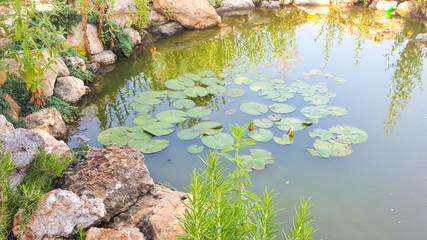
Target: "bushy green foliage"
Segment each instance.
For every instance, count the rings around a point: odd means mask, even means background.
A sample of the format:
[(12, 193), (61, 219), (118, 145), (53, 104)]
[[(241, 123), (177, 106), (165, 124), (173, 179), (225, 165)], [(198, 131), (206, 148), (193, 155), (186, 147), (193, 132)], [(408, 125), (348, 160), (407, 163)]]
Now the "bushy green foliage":
[(148, 5), (151, 0), (135, 0), (135, 6), (133, 10), (132, 8), (131, 16), (132, 20), (136, 20), (135, 23), (135, 27), (139, 30), (143, 30), (146, 26), (147, 23), (149, 19), (149, 7)]
[(315, 230), (311, 225), (314, 220), (313, 219), (310, 212), (309, 212), (312, 207), (310, 203), (310, 199), (306, 200), (304, 198), (300, 198), (300, 207), (297, 211), (295, 208), (295, 213), (297, 214), (293, 217), (293, 221), (292, 226), (290, 229), (290, 235), (287, 234), (283, 232), (283, 234), (286, 240), (312, 240), (313, 238), (312, 237), (313, 233), (317, 231), (318, 229)]
[(57, 30), (61, 29), (60, 28), (60, 27), (64, 28), (64, 33), (74, 33), (71, 27), (71, 26), (76, 25), (80, 23), (82, 19), (82, 15), (77, 13), (77, 9), (74, 8), (70, 5), (66, 5), (54, 9), (51, 13), (50, 18), (51, 23), (56, 26)]
[(130, 57), (132, 50), (134, 46), (131, 41), (130, 35), (121, 28), (120, 28), (119, 32), (116, 33), (116, 40), (114, 40), (114, 46), (113, 51), (119, 56), (123, 56)]
[(92, 72), (88, 71), (89, 70), (84, 71), (78, 66), (74, 66), (70, 64), (67, 64), (70, 74), (70, 76), (73, 76), (82, 80), (85, 82), (92, 82), (95, 80), (95, 76)]

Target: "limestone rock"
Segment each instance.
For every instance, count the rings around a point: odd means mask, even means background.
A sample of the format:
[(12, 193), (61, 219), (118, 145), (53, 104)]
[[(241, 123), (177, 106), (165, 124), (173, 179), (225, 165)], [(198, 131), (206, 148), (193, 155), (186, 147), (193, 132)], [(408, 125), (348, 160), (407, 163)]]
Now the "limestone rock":
[(252, 0), (222, 0), (221, 3), (222, 7), (236, 9), (242, 9), (255, 8), (255, 6)]
[(128, 33), (129, 33), (131, 40), (131, 41), (134, 46), (139, 45), (140, 45), (142, 41), (141, 36), (138, 31), (137, 31), (132, 28), (125, 28), (124, 30)]
[(58, 156), (62, 158), (64, 157), (71, 156), (71, 151), (67, 144), (63, 141), (61, 140), (59, 141), (54, 138), (50, 133), (45, 130), (36, 128), (37, 129), (32, 129), (31, 131), (38, 133), (43, 139), (45, 143), (44, 150), (48, 153), (54, 153), (58, 155)]
[[(87, 33), (90, 46), (90, 52), (92, 55), (100, 53), (104, 50), (103, 44), (102, 43), (98, 37), (97, 28), (91, 24), (87, 24)], [(83, 38), (84, 34), (82, 26), (82, 22), (77, 25), (72, 27), (74, 34), (67, 34), (67, 39), (66, 41), (68, 45), (73, 46), (77, 46), (84, 47), (84, 43)]]
[(153, 40), (152, 35), (148, 32), (144, 30), (144, 31), (141, 32), (141, 38), (142, 44), (144, 44), (151, 43)]
[(117, 229), (124, 227), (136, 227), (140, 229), (148, 239), (161, 240), (166, 239), (171, 240), (176, 239), (176, 233), (185, 233), (180, 226), (177, 217), (183, 217), (183, 213), (185, 212), (185, 207), (182, 201), (188, 202), (186, 194), (182, 192), (172, 190), (162, 185), (155, 184), (153, 190), (148, 194), (140, 198), (128, 211), (115, 216), (107, 226)]
[(106, 217), (107, 221), (112, 217), (119, 213), (126, 211), (136, 202), (138, 197), (145, 194), (151, 190), (153, 186), (153, 181), (149, 174), (149, 172), (144, 163), (144, 157), (140, 151), (133, 147), (123, 147), (113, 144), (108, 146), (104, 149), (91, 151), (86, 157), (86, 161), (76, 166), (72, 172), (66, 174), (64, 182), (63, 188), (71, 191), (79, 195), (86, 195), (90, 197), (97, 197), (102, 199), (106, 207)]
[(53, 4), (36, 4), (35, 6), (35, 10), (41, 12), (45, 12), (54, 10), (54, 8)]
[(32, 215), (32, 220), (25, 224), (25, 229), (21, 226), (23, 210), (20, 210), (15, 216), (13, 230), (14, 235), (20, 239), (25, 240), (42, 240), (62, 238), (71, 236), (76, 232), (77, 232), (80, 226), (89, 227), (97, 224), (101, 222), (105, 214), (105, 208), (101, 199), (97, 198), (90, 199), (85, 196), (80, 197), (72, 192), (60, 189), (56, 189), (47, 193), (42, 200), (41, 207), (34, 211)]
[[(115, 21), (119, 27), (121, 27), (125, 28), (135, 23), (133, 19), (132, 21), (131, 14), (131, 9), (135, 9), (135, 0), (115, 0), (113, 1), (108, 1), (110, 5), (108, 12), (112, 17), (113, 21)], [(113, 5), (110, 4), (113, 3)]]
[(0, 134), (1, 134), (13, 131), (14, 130), (14, 126), (9, 122), (7, 120), (5, 116), (4, 115), (0, 115)]
[(213, 6), (209, 4), (208, 0), (183, 0), (179, 1), (173, 0), (153, 0), (153, 7), (156, 11), (166, 15), (166, 14), (170, 16), (169, 18), (178, 22), (185, 27), (195, 29), (202, 29), (212, 27), (217, 25), (221, 23), (221, 18), (216, 12)]
[(266, 1), (262, 1), (260, 5), (261, 8), (275, 9), (280, 8), (280, 2), (278, 1), (272, 1), (264, 0)]
[(88, 230), (86, 237), (86, 240), (140, 240), (144, 240), (146, 239), (142, 233), (140, 232), (138, 228), (125, 228), (118, 230), (113, 229), (99, 228), (93, 227)]
[(65, 137), (67, 131), (65, 123), (62, 118), (59, 112), (54, 108), (45, 108), (38, 111), (27, 116), (24, 121), (24, 125), (27, 129), (31, 129), (38, 128), (43, 129), (49, 132), (53, 137), (61, 139)]
[(161, 34), (163, 35), (170, 36), (174, 34), (179, 31), (183, 30), (185, 28), (177, 22), (173, 21), (172, 21), (163, 25), (154, 27), (152, 30), (153, 33)]
[(405, 2), (401, 2), (397, 7), (396, 12), (401, 16), (406, 18), (410, 18), (411, 17), (411, 13), (415, 11), (416, 9), (416, 8), (415, 4), (411, 1), (407, 1)]
[(376, 0), (374, 0), (369, 6), (370, 9), (375, 10), (379, 10), (381, 11), (388, 10), (392, 5), (393, 9), (396, 9), (398, 2), (396, 1), (377, 0)]
[(159, 13), (153, 9), (150, 9), (149, 14), (149, 19), (147, 23), (147, 26), (148, 28), (158, 26), (167, 23), (169, 20), (163, 15)]
[(11, 94), (6, 93), (2, 93), (2, 95), (5, 99), (9, 101), (11, 105), (11, 108), (8, 109), (8, 112), (12, 119), (17, 120), (18, 120), (21, 115), (22, 115), (22, 111), (20, 106), (16, 102), (10, 95)]
[(330, 4), (330, 0), (294, 0), (293, 3), (294, 5), (305, 6), (313, 6), (324, 5), (328, 5)]
[(87, 65), (87, 70), (88, 70), (95, 74), (100, 72), (100, 64), (96, 62), (94, 62)]
[(37, 148), (43, 149), (45, 145), (43, 138), (38, 134), (29, 130), (21, 128), (19, 128), (12, 131), (6, 133), (0, 134), (0, 140), (3, 144), (1, 147), (2, 151), (6, 152), (10, 152), (12, 159), (14, 159), (14, 166), (16, 167), (16, 171), (13, 175), (9, 176), (12, 186), (15, 186), (19, 184), (25, 176), (30, 164), (34, 158), (35, 153)]
[(67, 64), (71, 64), (71, 65), (80, 67), (82, 71), (86, 71), (86, 66), (85, 62), (82, 58), (75, 56), (67, 56), (66, 58), (65, 56), (64, 62)]
[(98, 54), (92, 56), (90, 60), (91, 63), (98, 63), (101, 65), (107, 65), (112, 64), (116, 61), (117, 57), (111, 50), (106, 50)]
[(74, 103), (78, 101), (82, 96), (86, 94), (88, 87), (84, 85), (84, 82), (80, 79), (73, 76), (68, 76), (66, 77), (61, 77), (57, 79), (54, 90), (54, 95), (69, 103)]
[(7, 78), (7, 74), (6, 70), (2, 70), (4, 71), (0, 71), (0, 87), (6, 82)]

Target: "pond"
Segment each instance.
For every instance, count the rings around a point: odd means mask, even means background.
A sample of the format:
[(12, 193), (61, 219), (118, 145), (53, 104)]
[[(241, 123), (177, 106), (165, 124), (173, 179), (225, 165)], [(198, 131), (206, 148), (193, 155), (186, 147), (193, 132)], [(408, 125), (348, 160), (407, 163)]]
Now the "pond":
[[(280, 193), (276, 201), (278, 208), (285, 208), (277, 220), (289, 222), (300, 196), (312, 197), (315, 226), (320, 229), (315, 235), (316, 239), (376, 240), (385, 239), (424, 239), (427, 234), (427, 210), (425, 206), (427, 198), (427, 96), (423, 91), (423, 81), (426, 77), (427, 49), (408, 41), (426, 30), (425, 22), (404, 20), (396, 16), (387, 19), (380, 13), (357, 8), (289, 8), (275, 11), (258, 10), (234, 16), (223, 16), (223, 26), (202, 31), (186, 31), (169, 38), (162, 38), (137, 50), (130, 59), (122, 59), (108, 70), (93, 89), (96, 94), (86, 96), (80, 103), (81, 123), (69, 142), (70, 147), (77, 147), (77, 137), (87, 138), (91, 146), (102, 147), (97, 137), (100, 132), (113, 127), (123, 126), (132, 127), (138, 124), (147, 124), (147, 114), (172, 123), (168, 130), (157, 126), (146, 127), (146, 131), (168, 135), (151, 138), (164, 140), (146, 151), (165, 149), (157, 153), (145, 154), (146, 163), (154, 180), (169, 182), (179, 190), (189, 186), (191, 171), (203, 166), (196, 154), (190, 154), (187, 149), (190, 145), (204, 146), (200, 156), (206, 156), (209, 147), (227, 140), (208, 136), (218, 132), (229, 133), (229, 124), (247, 125), (257, 119), (270, 119), (256, 122), (253, 137), (260, 141), (253, 147), (271, 152), (276, 161), (250, 173), (257, 193), (266, 187)], [(340, 148), (331, 150), (327, 144), (313, 146), (319, 137), (311, 138), (315, 129), (333, 130), (337, 141)], [(190, 136), (194, 125), (208, 120), (213, 122), (211, 127), (199, 127), (196, 136)], [(296, 126), (292, 144), (281, 145), (290, 141), (286, 134), (290, 126)], [(136, 138), (144, 138), (143, 131), (134, 127)], [(183, 109), (183, 111), (169, 111), (158, 115), (162, 110)], [(211, 140), (202, 141), (199, 134), (205, 135)], [(193, 110), (186, 110), (184, 106), (198, 106)], [(142, 106), (134, 101), (153, 104)], [(345, 129), (338, 126), (350, 126), (355, 128)], [(192, 101), (175, 101), (182, 98)], [(179, 138), (196, 138), (187, 141)], [(324, 130), (323, 137), (329, 133)]]

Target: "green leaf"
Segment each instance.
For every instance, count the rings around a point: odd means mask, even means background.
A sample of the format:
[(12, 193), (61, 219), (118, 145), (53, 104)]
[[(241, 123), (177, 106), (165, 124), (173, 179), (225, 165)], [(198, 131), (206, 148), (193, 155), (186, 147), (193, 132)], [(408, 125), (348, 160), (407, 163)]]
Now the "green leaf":
[(239, 106), (239, 108), (242, 112), (247, 114), (250, 115), (260, 115), (265, 113), (268, 112), (268, 106), (264, 104), (256, 102), (245, 102)]
[(203, 151), (204, 147), (202, 146), (194, 145), (190, 145), (187, 149), (188, 152), (193, 154), (197, 154)]
[(322, 85), (321, 85), (317, 84), (319, 85), (315, 85), (311, 87), (311, 89), (317, 91), (319, 93), (325, 93), (329, 90), (328, 89), (326, 86)]
[(259, 95), (264, 97), (266, 99), (272, 99), (277, 98), (281, 96), (281, 93), (277, 91), (273, 90), (269, 90), (271, 91), (264, 91), (260, 92), (260, 94)]
[(187, 111), (187, 115), (192, 118), (201, 118), (205, 116), (209, 116), (212, 112), (212, 110), (208, 108), (204, 107), (196, 107), (192, 108)]
[(178, 110), (165, 110), (161, 112), (159, 112), (156, 116), (156, 118), (160, 121), (168, 123), (179, 123), (183, 122), (187, 119), (187, 115), (184, 111)]
[(252, 83), (253, 81), (254, 80), (248, 77), (240, 76), (235, 78), (234, 77), (233, 81), (235, 84), (240, 85), (245, 84), (243, 85), (248, 85)]
[(148, 118), (152, 116), (141, 115), (143, 116), (138, 116), (138, 117), (133, 119), (133, 123), (137, 125), (143, 126), (144, 125), (150, 124), (158, 121), (159, 120), (152, 118)]
[(222, 94), (226, 92), (226, 88), (222, 86), (214, 85), (216, 86), (208, 86), (206, 89), (206, 91), (210, 94), (214, 94), (212, 95), (218, 94)]
[(320, 156), (324, 158), (328, 158), (333, 154), (333, 150), (331, 144), (327, 141), (325, 141), (317, 139), (314, 143), (314, 145), (313, 143), (314, 149), (307, 149), (312, 155), (316, 156)]
[(202, 84), (210, 86), (217, 85), (222, 81), (216, 78), (202, 78), (200, 81)]
[(136, 127), (132, 127), (128, 128), (128, 133), (126, 134), (129, 138), (134, 140), (149, 139), (153, 136), (144, 131), (142, 126), (134, 126)]
[(177, 109), (189, 109), (195, 106), (196, 104), (195, 105), (194, 101), (187, 99), (177, 99), (179, 100), (175, 100), (172, 104), (173, 107)]
[(255, 119), (253, 122), (256, 127), (263, 128), (270, 128), (272, 127), (274, 123), (270, 120), (266, 118), (261, 118), (263, 119)]
[(218, 134), (210, 136), (204, 136), (202, 139), (203, 144), (210, 148), (215, 149), (222, 149), (229, 146), (234, 144), (234, 140), (232, 136), (228, 134), (224, 133), (218, 133)]
[(245, 189), (243, 189), (243, 195), (256, 201), (261, 201), (261, 198), (254, 193)]
[(291, 84), (290, 86), (292, 87), (296, 87), (296, 88), (301, 90), (304, 89), (308, 89), (312, 86), (300, 80), (297, 80), (297, 81)]
[(186, 99), (187, 97), (187, 95), (182, 91), (174, 91), (170, 93), (169, 96), (170, 98), (179, 99)]
[[(149, 96), (145, 94), (139, 94), (134, 97), (134, 101), (141, 104), (151, 105), (155, 105), (163, 102), (162, 101), (162, 100), (155, 97)], [(143, 91), (142, 93), (144, 93)]]
[(283, 134), (281, 138), (279, 137), (273, 137), (273, 141), (279, 144), (284, 145), (288, 145), (293, 143), (293, 137), (288, 136), (287, 134)]
[(142, 140), (133, 140), (129, 141), (128, 145), (132, 146), (136, 148), (141, 151), (141, 152), (146, 154), (159, 152), (163, 150), (169, 146), (170, 142), (169, 140), (156, 140), (144, 139)]
[(188, 129), (184, 129), (180, 131), (179, 131), (177, 135), (179, 139), (184, 140), (191, 140), (196, 138), (200, 136), (200, 134), (201, 134), (199, 129), (190, 128)]
[(313, 75), (323, 75), (323, 72), (321, 70), (317, 69), (314, 69), (310, 71), (310, 74)]
[(309, 132), (309, 136), (313, 138), (318, 137), (322, 140), (328, 140), (333, 138), (334, 136), (330, 131), (322, 129), (315, 129), (311, 132)]
[(233, 97), (240, 97), (245, 95), (246, 91), (244, 89), (240, 88), (229, 88), (225, 91), (224, 95), (226, 96)]
[(192, 129), (194, 129), (198, 130), (200, 134), (207, 135), (214, 135), (219, 133), (223, 131), (224, 128), (222, 124), (217, 122), (211, 121), (205, 121), (196, 124), (192, 126)]
[(185, 90), (186, 88), (193, 87), (195, 84), (193, 80), (186, 78), (180, 77), (182, 78), (172, 79), (165, 82), (165, 86), (170, 89), (175, 90)]
[(243, 159), (241, 163), (242, 166), (248, 169), (252, 169), (259, 170), (264, 169), (266, 164), (270, 164), (274, 162), (275, 159), (272, 156), (271, 152), (269, 152), (263, 149), (250, 149), (251, 155), (242, 155)]
[(329, 142), (332, 148), (333, 152), (332, 156), (346, 156), (351, 154), (352, 152), (352, 150), (350, 144), (343, 143), (333, 140), (329, 140)]
[(304, 121), (300, 119), (294, 118), (283, 118), (281, 119), (275, 123), (277, 128), (281, 130), (287, 132), (292, 126), (294, 130), (295, 131), (300, 131), (306, 128), (306, 125), (304, 125)]
[(249, 137), (258, 142), (266, 142), (270, 141), (273, 137), (274, 135), (270, 130), (261, 128), (260, 129), (256, 129), (249, 131)]
[(269, 91), (274, 90), (274, 85), (270, 82), (254, 82), (250, 84), (250, 88), (251, 90), (256, 92), (260, 90), (265, 91)]
[(357, 128), (349, 126), (335, 126), (328, 129), (333, 133), (338, 134), (336, 141), (344, 143), (360, 143), (366, 141), (368, 138), (368, 134), (365, 132)]
[(347, 110), (345, 108), (341, 107), (334, 106), (331, 106), (327, 107), (327, 109), (328, 110), (330, 115), (337, 116), (342, 116), (347, 114)]
[(207, 70), (203, 71), (199, 72), (199, 73), (198, 75), (202, 77), (212, 77), (216, 76), (215, 72), (214, 72), (210, 70)]
[(200, 81), (201, 78), (202, 77), (198, 75), (193, 73), (187, 73), (183, 74), (183, 76), (192, 80), (196, 81)]
[(102, 131), (98, 136), (98, 140), (101, 144), (106, 145), (108, 145), (114, 143), (120, 145), (127, 145), (129, 139), (127, 136), (128, 131), (128, 127), (115, 127)]
[(162, 136), (171, 134), (175, 129), (173, 124), (164, 122), (156, 122), (144, 125), (143, 124), (143, 129), (151, 134), (155, 136)]
[(269, 106), (269, 107), (272, 112), (279, 113), (290, 113), (295, 111), (296, 109), (296, 107), (292, 105), (284, 103), (276, 103)]
[(146, 113), (150, 112), (153, 108), (153, 106), (145, 104), (141, 104), (136, 102), (133, 102), (128, 106), (132, 107), (133, 110), (140, 113)]
[(218, 74), (218, 76), (222, 78), (226, 78), (230, 76), (230, 74), (228, 73), (223, 72), (223, 73)]
[(337, 82), (346, 82), (346, 79), (344, 78), (336, 77), (333, 79)]
[(192, 97), (194, 98), (199, 96), (202, 97), (208, 95), (208, 93), (205, 88), (199, 86), (195, 86), (195, 87), (188, 88), (184, 90), (184, 92), (187, 96)]
[(325, 95), (317, 94), (316, 95), (308, 96), (309, 97), (304, 97), (304, 101), (307, 101), (314, 105), (324, 105), (330, 102), (330, 98)]
[(324, 108), (317, 107), (311, 106), (307, 107), (306, 107), (301, 110), (301, 114), (302, 112), (304, 116), (310, 119), (318, 119), (326, 117), (329, 115), (329, 110), (328, 110)]

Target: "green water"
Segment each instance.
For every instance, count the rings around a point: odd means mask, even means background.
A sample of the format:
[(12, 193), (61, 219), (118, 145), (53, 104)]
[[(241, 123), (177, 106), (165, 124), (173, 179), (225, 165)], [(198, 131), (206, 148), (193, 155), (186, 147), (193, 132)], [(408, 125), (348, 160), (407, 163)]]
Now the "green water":
[[(426, 30), (425, 22), (403, 20), (395, 16), (387, 20), (381, 14), (360, 9), (330, 9), (302, 10), (293, 8), (276, 11), (258, 11), (231, 17), (223, 16), (223, 27), (200, 31), (187, 31), (170, 38), (161, 39), (136, 51), (130, 59), (123, 59), (109, 68), (93, 90), (96, 94), (86, 96), (80, 103), (82, 117), (79, 132), (71, 137), (69, 145), (75, 148), (79, 135), (88, 138), (91, 146), (102, 147), (96, 138), (100, 131), (117, 126), (134, 126), (132, 120), (138, 115), (129, 105), (138, 93), (149, 90), (166, 90), (164, 83), (185, 73), (197, 73), (203, 70), (211, 70), (216, 73), (229, 72), (237, 66), (245, 69), (244, 76), (260, 73), (284, 80), (287, 86), (299, 79), (311, 85), (325, 82), (329, 92), (336, 94), (328, 105), (345, 107), (348, 113), (341, 117), (328, 116), (312, 126), (296, 133), (292, 145), (282, 146), (273, 142), (257, 143), (256, 147), (271, 151), (277, 160), (263, 170), (250, 172), (257, 192), (261, 192), (265, 186), (280, 193), (276, 201), (279, 208), (287, 208), (277, 220), (289, 222), (299, 196), (311, 196), (314, 205), (315, 227), (321, 228), (315, 235), (316, 239), (378, 240), (395, 239), (424, 239), (427, 234), (427, 146), (427, 96), (423, 91), (423, 80), (427, 77), (426, 64), (427, 49), (407, 41)], [(193, 144), (203, 145), (199, 139), (184, 141), (177, 138), (178, 129), (174, 133), (160, 138), (171, 140), (171, 145), (167, 149), (155, 154), (146, 154), (146, 163), (154, 180), (169, 182), (180, 190), (189, 185), (189, 175), (194, 168), (201, 167), (201, 163), (196, 156), (187, 152), (187, 147)], [(327, 129), (336, 125), (350, 125), (368, 132), (369, 138), (366, 142), (353, 145), (353, 154), (343, 157), (333, 157), (326, 159), (310, 155), (305, 149), (312, 147), (314, 140), (307, 134), (315, 128)], [(263, 98), (246, 86), (231, 85), (225, 87), (243, 87), (247, 93), (241, 98), (222, 97), (211, 95), (195, 100), (198, 106), (205, 106), (214, 110), (209, 119), (225, 124), (246, 124), (258, 117), (246, 115), (238, 110), (242, 102), (255, 101), (269, 105), (274, 102)], [(285, 102), (298, 107), (295, 112), (282, 116), (301, 118), (300, 109), (311, 105), (297, 94)], [(306, 76), (313, 69), (319, 69), (323, 72), (346, 79), (346, 82), (336, 82), (333, 78), (320, 76)], [(163, 103), (153, 107), (153, 114), (171, 108), (172, 99), (166, 99)], [(177, 128), (184, 128), (201, 120), (189, 120), (182, 124), (178, 124)], [(236, 109), (236, 115), (228, 115), (223, 112), (229, 109)], [(284, 133), (273, 127), (272, 130), (277, 137)], [(205, 147), (202, 157), (208, 152)]]

